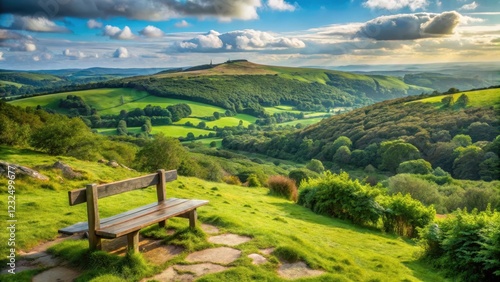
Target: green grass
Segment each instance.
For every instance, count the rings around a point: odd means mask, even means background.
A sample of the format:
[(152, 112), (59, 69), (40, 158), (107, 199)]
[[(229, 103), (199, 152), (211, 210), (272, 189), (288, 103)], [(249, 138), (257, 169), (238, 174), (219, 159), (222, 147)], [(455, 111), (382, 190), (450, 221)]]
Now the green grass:
[(184, 145), (189, 144), (193, 142), (198, 143), (200, 143), (206, 146), (209, 146), (211, 142), (215, 141), (216, 143), (216, 148), (221, 148), (222, 146), (222, 139), (220, 138), (203, 138), (205, 139), (201, 139), (193, 141), (185, 141), (181, 143), (186, 144)]
[(290, 125), (294, 126), (299, 123), (306, 126), (308, 125), (315, 124), (319, 122), (324, 119), (324, 117), (320, 117), (318, 118), (313, 118), (298, 120), (291, 121), (283, 123), (277, 124), (277, 126), (281, 126), (279, 125), (285, 126)]
[(12, 85), (17, 87), (18, 88), (22, 87), (24, 84), (13, 82), (8, 81), (0, 80), (0, 87), (2, 87), (6, 85)]
[(273, 107), (264, 107), (264, 108), (266, 112), (267, 113), (272, 115), (276, 113), (281, 113), (286, 112), (299, 114), (302, 111), (295, 110), (294, 107), (290, 106), (277, 106)]
[(215, 126), (221, 128), (226, 126), (231, 127), (238, 126), (240, 121), (243, 121), (243, 126), (246, 127), (251, 124), (256, 122), (257, 118), (249, 115), (243, 114), (239, 114), (233, 117), (223, 117), (218, 120), (212, 121), (208, 121), (198, 118), (193, 118), (193, 117), (181, 119), (173, 124), (179, 125), (183, 125), (190, 121), (195, 126), (204, 121), (209, 128), (213, 128)]
[[(110, 136), (117, 135), (117, 130), (114, 128), (100, 128), (102, 129), (97, 129), (99, 133), (106, 136)], [(142, 132), (141, 127), (127, 127), (128, 132), (131, 133), (138, 134)]]
[(180, 137), (186, 137), (189, 132), (193, 133), (197, 138), (200, 135), (207, 135), (212, 132), (215, 133), (214, 131), (207, 130), (201, 129), (185, 126), (153, 126), (152, 134), (156, 134), (161, 133), (166, 134), (164, 135), (177, 138)]
[(465, 92), (461, 92), (454, 94), (443, 95), (422, 99), (414, 102), (428, 103), (435, 104), (436, 108), (438, 108), (442, 106), (441, 100), (445, 97), (449, 96), (453, 96), (455, 102), (462, 94), (466, 94), (469, 98), (469, 106), (476, 107), (486, 107), (493, 106), (496, 108), (500, 108), (500, 87), (495, 89), (490, 89), (474, 91)]
[[(421, 251), (420, 247), (391, 235), (383, 234), (375, 230), (356, 227), (350, 223), (315, 214), (309, 210), (291, 202), (277, 197), (269, 196), (267, 188), (249, 188), (209, 182), (193, 178), (180, 177), (177, 181), (167, 184), (167, 194), (172, 197), (206, 199), (211, 203), (198, 209), (200, 221), (218, 226), (222, 232), (229, 232), (252, 237), (252, 241), (235, 247), (244, 253), (232, 266), (231, 270), (203, 277), (201, 281), (250, 281), (255, 280), (282, 281), (276, 275), (277, 259), (273, 254), (269, 263), (254, 267), (246, 256), (263, 248), (273, 247), (289, 257), (296, 257), (315, 269), (321, 269), (328, 272), (320, 278), (324, 281), (444, 281), (443, 277), (417, 260), (415, 255)], [(82, 205), (70, 207), (67, 202), (67, 190), (83, 187), (85, 183), (102, 183), (137, 176), (138, 173), (119, 168), (115, 169), (93, 162), (84, 162), (69, 158), (61, 158), (67, 164), (84, 172), (88, 179), (77, 181), (65, 180), (60, 171), (45, 167), (59, 159), (27, 150), (20, 150), (2, 147), (0, 158), (7, 161), (36, 167), (52, 179), (48, 182), (19, 178), (16, 184), (18, 229), (16, 234), (17, 250), (27, 250), (39, 243), (57, 237), (57, 229), (86, 219), (86, 206)], [(98, 200), (102, 218), (156, 201), (156, 191), (151, 187)], [(175, 218), (169, 221), (169, 227), (178, 231), (173, 235), (167, 235), (154, 226), (144, 231), (149, 234), (162, 237), (169, 242), (183, 245), (190, 250), (202, 249), (212, 246), (201, 233), (187, 230), (188, 220)], [(83, 274), (86, 279), (110, 275), (126, 277), (133, 271), (135, 277), (161, 271), (160, 267), (146, 270), (140, 258), (131, 258), (140, 269), (133, 267), (126, 272), (101, 269), (96, 273), (88, 268)], [(85, 261), (87, 244), (80, 241), (65, 243), (52, 249), (54, 253), (74, 262)], [(95, 252), (94, 258), (101, 264), (124, 263), (120, 258)], [(6, 242), (8, 232), (0, 232), (0, 241)], [(178, 263), (186, 256), (186, 252), (170, 263)], [(5, 257), (8, 248), (0, 248), (0, 256)], [(0, 209), (7, 210), (6, 203), (3, 199), (0, 203)], [(5, 199), (6, 195), (3, 185), (0, 193)], [(4, 213), (1, 219), (6, 220)], [(53, 186), (50, 190), (47, 185)]]

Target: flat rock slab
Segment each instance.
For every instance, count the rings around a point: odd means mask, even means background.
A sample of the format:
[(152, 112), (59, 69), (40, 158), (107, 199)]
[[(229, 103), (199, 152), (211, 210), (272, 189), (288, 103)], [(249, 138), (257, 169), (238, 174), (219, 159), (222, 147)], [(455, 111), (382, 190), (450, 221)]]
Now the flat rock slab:
[(267, 260), (266, 258), (259, 254), (251, 254), (247, 256), (252, 259), (252, 264), (257, 265), (263, 264), (267, 262)]
[(177, 265), (173, 266), (174, 269), (179, 272), (184, 273), (188, 272), (193, 274), (197, 277), (213, 273), (216, 273), (224, 271), (229, 268), (226, 267), (210, 263), (202, 263), (204, 264), (186, 265)]
[(195, 277), (194, 275), (190, 274), (179, 274), (175, 271), (173, 267), (170, 267), (166, 269), (166, 270), (159, 274), (151, 278), (142, 279), (141, 282), (145, 282), (153, 280), (155, 281), (170, 282), (189, 282), (194, 281)]
[(219, 233), (219, 229), (215, 226), (208, 224), (203, 224), (202, 223), (201, 228), (205, 233), (212, 235), (217, 234)]
[(232, 246), (236, 246), (247, 242), (251, 240), (251, 238), (250, 237), (242, 236), (235, 234), (221, 234), (223, 235), (213, 236), (209, 238), (208, 237), (208, 241), (212, 243), (225, 245)]
[(146, 260), (153, 264), (157, 265), (161, 265), (175, 257), (184, 251), (184, 248), (183, 248), (179, 246), (165, 245), (161, 245), (142, 253)]
[(285, 263), (280, 266), (278, 270), (278, 273), (280, 277), (287, 279), (295, 279), (307, 277), (313, 277), (318, 276), (324, 274), (324, 271), (310, 269), (304, 262), (297, 262), (295, 263)]
[(219, 264), (228, 264), (233, 262), (241, 256), (241, 252), (242, 251), (226, 247), (220, 247), (218, 248), (208, 249), (192, 253), (187, 256), (185, 260), (187, 262), (209, 262)]
[(75, 279), (80, 275), (80, 273), (70, 268), (60, 266), (48, 270), (41, 273), (33, 277), (32, 282), (46, 282), (50, 281), (65, 282), (71, 282)]
[(275, 248), (267, 248), (265, 249), (260, 249), (259, 251), (260, 253), (266, 255), (270, 255), (273, 251), (274, 253)]
[(61, 264), (61, 260), (50, 255), (46, 253), (45, 252), (46, 255), (38, 258), (33, 261), (32, 264), (35, 265), (42, 267), (53, 267), (58, 265)]

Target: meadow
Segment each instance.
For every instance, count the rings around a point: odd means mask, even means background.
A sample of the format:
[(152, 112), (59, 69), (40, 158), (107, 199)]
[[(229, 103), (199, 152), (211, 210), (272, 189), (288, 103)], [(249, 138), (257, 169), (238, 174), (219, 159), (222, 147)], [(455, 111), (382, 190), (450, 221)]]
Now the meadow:
[[(231, 270), (203, 277), (201, 281), (250, 281), (255, 280), (284, 281), (275, 274), (279, 259), (292, 258), (305, 262), (310, 268), (325, 270), (325, 274), (314, 281), (446, 281), (440, 274), (432, 271), (422, 262), (415, 258), (422, 250), (412, 242), (374, 230), (354, 226), (348, 222), (316, 214), (288, 200), (268, 195), (268, 188), (251, 188), (204, 181), (194, 178), (180, 177), (177, 181), (167, 184), (167, 196), (172, 197), (193, 198), (210, 200), (210, 204), (199, 209), (200, 222), (216, 225), (223, 233), (228, 232), (252, 237), (250, 242), (235, 247), (243, 252), (242, 257), (232, 264)], [(67, 201), (67, 190), (83, 187), (87, 183), (104, 183), (135, 176), (139, 173), (119, 168), (115, 169), (93, 162), (86, 162), (67, 157), (53, 157), (32, 151), (1, 147), (0, 159), (37, 168), (51, 179), (48, 183), (20, 177), (16, 183), (18, 229), (17, 236), (17, 250), (27, 250), (44, 241), (51, 240), (57, 236), (57, 229), (86, 219), (85, 205), (69, 207)], [(197, 232), (186, 231), (187, 223), (186, 219), (171, 219), (168, 226), (185, 236), (168, 235), (154, 227), (146, 228), (143, 233), (163, 238), (168, 241), (182, 245), (187, 249), (179, 257), (159, 268), (152, 268), (153, 274), (184, 258), (189, 252), (214, 246)], [(100, 200), (101, 217), (109, 216), (156, 200), (156, 190), (152, 187)], [(55, 252), (67, 259), (84, 252), (88, 246), (85, 241), (74, 241), (54, 248)], [(84, 180), (67, 180), (60, 171), (48, 167), (59, 159), (84, 174)], [(268, 263), (255, 267), (246, 256), (261, 248), (277, 248)], [(125, 278), (127, 273), (108, 272), (98, 274), (101, 278), (87, 276), (81, 279), (98, 278), (94, 281), (107, 281), (103, 275)], [(5, 241), (7, 232), (0, 232), (0, 240)], [(5, 258), (7, 248), (1, 248), (0, 255)], [(0, 209), (6, 209), (6, 202), (0, 201)], [(2, 186), (0, 194), (6, 196), (6, 189)], [(115, 255), (109, 255), (109, 260), (119, 260)], [(86, 269), (84, 275), (90, 275), (91, 269)]]
[(425, 103), (429, 103), (435, 105), (437, 109), (442, 106), (441, 100), (445, 97), (452, 96), (455, 102), (462, 94), (466, 94), (469, 98), (469, 102), (468, 106), (475, 107), (487, 107), (492, 106), (498, 110), (500, 107), (500, 88), (490, 89), (464, 92), (460, 92), (453, 94), (441, 95), (423, 99), (412, 102), (413, 103), (418, 102)]

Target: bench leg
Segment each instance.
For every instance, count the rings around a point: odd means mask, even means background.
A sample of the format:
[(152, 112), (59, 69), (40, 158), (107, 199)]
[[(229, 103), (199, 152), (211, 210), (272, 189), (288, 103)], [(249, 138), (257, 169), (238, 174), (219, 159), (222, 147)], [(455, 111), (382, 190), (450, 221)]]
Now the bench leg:
[(101, 238), (99, 237), (94, 233), (89, 231), (88, 234), (89, 244), (89, 248), (91, 251), (98, 250), (102, 250)]
[(159, 227), (162, 228), (164, 228), (166, 226), (167, 220), (163, 220), (165, 221), (160, 221), (159, 223)]
[(133, 252), (139, 252), (139, 231), (134, 231), (134, 232), (127, 234), (128, 248), (129, 252), (130, 250)]
[(188, 213), (189, 219), (190, 228), (194, 228), (193, 229), (196, 227), (197, 213), (196, 209), (193, 210)]

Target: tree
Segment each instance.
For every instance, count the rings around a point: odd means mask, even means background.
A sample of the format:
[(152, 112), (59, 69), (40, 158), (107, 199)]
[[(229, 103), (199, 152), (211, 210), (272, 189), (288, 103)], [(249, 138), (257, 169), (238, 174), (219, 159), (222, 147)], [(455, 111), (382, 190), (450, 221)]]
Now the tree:
[(343, 145), (337, 150), (333, 158), (333, 160), (335, 163), (342, 164), (347, 164), (350, 162), (351, 156), (351, 152), (349, 148), (347, 146)]
[(182, 160), (186, 158), (186, 151), (178, 139), (170, 138), (162, 133), (155, 135), (154, 139), (147, 142), (144, 146), (138, 153), (136, 158), (137, 164), (137, 168), (142, 171), (152, 172), (161, 169), (169, 170), (178, 168)]
[(487, 152), (485, 155), (485, 160), (480, 164), (479, 169), (480, 167), (479, 173), (481, 180), (487, 181), (498, 180), (500, 179), (500, 159), (495, 153), (491, 152)]
[(119, 121), (117, 129), (117, 134), (120, 135), (127, 135), (128, 131), (126, 121), (122, 119), (122, 120)]
[(452, 95), (448, 96), (447, 96), (442, 99), (441, 102), (445, 108), (449, 108), (454, 105), (454, 100)]
[(465, 108), (469, 103), (469, 98), (466, 94), (462, 94), (457, 100), (455, 104), (456, 105), (460, 107), (461, 107)]
[(315, 172), (320, 173), (324, 172), (324, 167), (321, 161), (316, 159), (312, 159), (311, 161), (307, 163), (306, 168), (310, 170)]
[(205, 121), (202, 121), (198, 123), (197, 127), (201, 129), (205, 129), (207, 126)]
[(421, 174), (428, 174), (432, 172), (432, 167), (430, 163), (423, 159), (416, 159), (418, 160), (413, 160), (402, 162), (399, 166), (397, 170), (397, 173)]
[(217, 147), (217, 142), (215, 141), (211, 141), (209, 145), (212, 149), (213, 148)]
[(187, 140), (189, 140), (190, 141), (195, 139), (195, 135), (191, 132), (190, 131), (187, 135)]
[(476, 146), (469, 146), (464, 148), (462, 147), (457, 148), (456, 151), (458, 155), (453, 164), (453, 177), (459, 179), (480, 180), (479, 170), (480, 172), (480, 165), (483, 160), (484, 154), (483, 150)]
[(152, 126), (151, 121), (148, 117), (148, 119), (146, 119), (144, 124), (141, 126), (141, 130), (146, 133), (148, 134), (151, 133), (152, 129)]
[(459, 134), (458, 134), (450, 141), (456, 145), (456, 146), (465, 147), (472, 145), (472, 139), (469, 135)]
[(420, 153), (418, 149), (414, 146), (412, 144), (406, 143), (400, 140), (393, 141), (382, 142), (380, 149), (381, 162), (380, 169), (387, 170), (392, 172), (396, 172), (396, 170), (402, 162), (410, 160), (414, 160), (420, 158)]
[(214, 112), (213, 115), (216, 120), (220, 119), (220, 117), (221, 117), (219, 112)]

